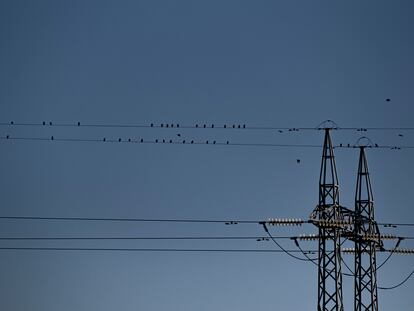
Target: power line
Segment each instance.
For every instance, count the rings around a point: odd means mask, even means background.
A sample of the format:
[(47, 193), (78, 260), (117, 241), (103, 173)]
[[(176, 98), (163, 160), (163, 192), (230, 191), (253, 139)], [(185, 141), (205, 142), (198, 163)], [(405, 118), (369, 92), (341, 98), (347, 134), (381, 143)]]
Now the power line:
[[(393, 286), (386, 287), (380, 286), (376, 287), (379, 289), (384, 290), (392, 290), (397, 288), (401, 286), (408, 281), (413, 274), (414, 274), (414, 270), (409, 274), (399, 283)], [(344, 275), (349, 276), (355, 276), (355, 274), (351, 269), (342, 258), (341, 261), (346, 267), (350, 273), (343, 273)], [(364, 283), (365, 286), (368, 284)], [(392, 252), (391, 253), (392, 255)]]
[[(0, 240), (6, 241), (9, 240), (11, 241), (16, 240), (247, 240), (268, 241), (270, 237), (258, 236), (210, 236), (206, 237), (202, 236), (191, 236), (169, 237), (123, 237), (87, 237), (83, 236), (75, 237), (57, 237), (55, 236), (51, 237), (47, 237), (35, 236), (33, 237), (24, 236), (20, 237), (0, 237)], [(291, 236), (271, 236), (275, 239), (289, 239), (296, 238)], [(404, 239), (414, 239), (414, 237), (401, 237)]]
[[(274, 244), (276, 244), (279, 249), (284, 252), (291, 257), (297, 260), (304, 261), (313, 261), (308, 258), (303, 258), (293, 255), (285, 249), (282, 245), (278, 243), (274, 237), (272, 236), (267, 227), (265, 223), (262, 223), (263, 228), (264, 230), (267, 234)], [(304, 253), (301, 249), (300, 251), (303, 253)]]
[(413, 274), (414, 274), (414, 270), (409, 274), (408, 274), (406, 278), (405, 278), (399, 283), (393, 286), (387, 287), (378, 287), (379, 289), (386, 290), (390, 290), (395, 289), (401, 286), (408, 281)]
[(224, 220), (202, 219), (166, 219), (144, 218), (104, 218), (82, 217), (51, 217), (29, 216), (0, 216), (0, 219), (15, 220), (34, 220), (57, 221), (97, 221), (120, 222), (159, 222), (182, 223), (220, 223), (228, 225), (245, 224), (258, 224), (262, 221), (256, 220)]
[[(182, 223), (219, 223), (227, 225), (248, 224), (257, 224), (262, 225), (263, 223), (267, 223), (267, 221), (260, 220), (238, 219), (170, 219), (148, 218), (113, 218), (91, 217), (55, 217), (33, 216), (0, 216), (0, 220), (16, 220), (49, 221), (92, 221), (115, 222), (159, 222)], [(386, 227), (395, 227), (399, 226), (414, 227), (414, 223), (391, 223), (379, 222), (378, 225), (382, 225)], [(306, 224), (313, 224), (313, 221), (301, 221), (301, 223)], [(411, 240), (411, 237), (406, 238)]]
[(261, 147), (268, 147), (291, 148), (321, 148), (321, 145), (305, 144), (286, 144), (264, 143), (243, 143), (231, 142), (226, 140), (220, 141), (212, 139), (212, 140), (199, 141), (192, 139), (167, 139), (169, 138), (157, 139), (129, 138), (108, 138), (104, 137), (99, 139), (95, 138), (75, 138), (71, 137), (61, 138), (55, 136), (43, 137), (14, 137), (10, 135), (0, 136), (0, 140), (21, 141), (34, 141), (41, 142), (39, 141), (48, 142), (70, 142), (93, 143), (111, 143), (148, 144), (181, 145), (205, 145), (228, 146)]
[[(103, 123), (86, 123), (78, 121), (74, 122), (65, 122), (46, 121), (38, 122), (16, 122), (12, 121), (8, 122), (0, 122), (0, 126), (17, 127), (78, 127), (101, 128), (152, 128), (175, 129), (181, 128), (184, 129), (224, 129), (228, 130), (232, 129), (237, 130), (264, 130), (277, 131), (277, 130), (294, 132), (301, 131), (319, 131), (324, 129), (328, 126), (334, 130), (359, 131), (359, 132), (374, 131), (409, 131), (414, 130), (414, 127), (340, 127), (332, 121), (328, 120), (314, 127), (291, 127), (281, 126), (249, 125), (238, 123), (208, 122), (194, 122), (191, 124), (181, 124), (177, 122), (150, 122), (137, 124)], [(325, 123), (329, 121), (329, 125)]]
[[(56, 237), (26, 237), (0, 237), (0, 240), (5, 241), (11, 241), (20, 240), (24, 241), (26, 240), (30, 241), (31, 240), (246, 240), (267, 241), (268, 239), (267, 237), (259, 236), (190, 236), (168, 237), (112, 237)], [(289, 239), (292, 237), (286, 236), (274, 236), (273, 239)]]
[[(285, 251), (280, 250), (258, 249), (211, 249), (175, 248), (89, 248), (67, 247), (0, 247), (0, 250), (5, 250), (13, 251), (11, 250), (22, 251), (111, 251), (118, 252), (116, 251), (125, 252), (219, 252), (242, 253), (285, 253)], [(287, 252), (292, 253), (296, 253), (301, 251), (295, 250), (286, 250)], [(309, 252), (315, 252), (315, 250), (306, 250)]]
[[(0, 140), (18, 141), (49, 142), (58, 142), (101, 143), (144, 144), (175, 145), (206, 145), (242, 147), (259, 147), (282, 148), (321, 148), (321, 145), (311, 144), (284, 144), (270, 143), (232, 142), (228, 140), (215, 140), (213, 139), (209, 140), (179, 139), (163, 138), (155, 139), (133, 138), (124, 138), (120, 137), (116, 138), (108, 138), (104, 137), (100, 138), (90, 138), (68, 137), (58, 137), (53, 135), (48, 137), (34, 137), (22, 136), (16, 137), (9, 135), (0, 136)], [(372, 146), (367, 146), (367, 148), (378, 149), (397, 150), (414, 149), (414, 146), (408, 145), (380, 145), (376, 144)], [(340, 144), (333, 147), (335, 149), (339, 148), (344, 149), (353, 149), (361, 147), (356, 144)]]

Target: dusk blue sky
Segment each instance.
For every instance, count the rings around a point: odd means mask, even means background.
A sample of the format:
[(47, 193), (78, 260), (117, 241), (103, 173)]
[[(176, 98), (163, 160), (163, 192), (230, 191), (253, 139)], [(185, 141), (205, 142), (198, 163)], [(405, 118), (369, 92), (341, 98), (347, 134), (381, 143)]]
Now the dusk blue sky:
[[(414, 5), (412, 1), (315, 1), (21, 1), (1, 0), (0, 5), (0, 122), (110, 124), (243, 124), (247, 126), (315, 127), (327, 118), (333, 120), (341, 127), (413, 127), (414, 69)], [(291, 148), (195, 145), (135, 144), (0, 140), (0, 216), (100, 217), (214, 219), (266, 219), (270, 217), (307, 218), (318, 202), (318, 182), (322, 148)], [(188, 253), (13, 251), (0, 250), (0, 309), (13, 311), (174, 310), (186, 311), (263, 310), (315, 310), (317, 305), (317, 268), (308, 262), (298, 262), (283, 254), (237, 253)], [(274, 131), (130, 128), (77, 128), (0, 126), (0, 136), (23, 137), (100, 138), (173, 139), (228, 141), (234, 143), (323, 144), (323, 131), (278, 132)], [(0, 220), (0, 236), (264, 236), (263, 229), (258, 225), (69, 222)], [(377, 220), (381, 222), (414, 222), (412, 199), (414, 149), (395, 150), (369, 149), (367, 153), (374, 195)], [(0, 241), (0, 247), (85, 247), (278, 249), (272, 242), (244, 241)], [(358, 149), (335, 149), (342, 205), (353, 208), (358, 154)], [(379, 286), (390, 286), (400, 282), (414, 267), (414, 257), (395, 255), (378, 273)], [(379, 291), (380, 310), (412, 310), (413, 278), (395, 291)], [(368, 131), (363, 134), (379, 145), (414, 145), (414, 131)], [(317, 228), (307, 225), (299, 228), (271, 227), (272, 235), (283, 236), (315, 232)], [(332, 131), (333, 142), (355, 144), (362, 133), (355, 131)], [(344, 278), (345, 310), (353, 310), (353, 279)], [(381, 229), (386, 233), (414, 236), (412, 228)], [(318, 244), (303, 242), (304, 249), (315, 249)], [(406, 240), (400, 246), (414, 248), (413, 240)], [(285, 240), (283, 246), (295, 250), (293, 241)], [(386, 255), (378, 254), (378, 262), (382, 262)], [(352, 266), (352, 256), (344, 258)]]

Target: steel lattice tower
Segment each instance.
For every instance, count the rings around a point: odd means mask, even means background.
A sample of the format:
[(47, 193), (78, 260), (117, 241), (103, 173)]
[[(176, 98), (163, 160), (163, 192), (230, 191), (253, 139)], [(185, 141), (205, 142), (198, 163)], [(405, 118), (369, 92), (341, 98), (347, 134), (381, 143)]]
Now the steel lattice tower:
[(355, 224), (354, 228), (355, 248), (355, 292), (354, 303), (355, 311), (378, 311), (377, 281), (376, 274), (376, 247), (381, 245), (380, 236), (379, 231), (374, 219), (374, 214), (373, 197), (365, 152), (365, 148), (361, 145), (359, 159), (355, 200)]
[(319, 229), (318, 264), (318, 311), (343, 311), (342, 281), (341, 264), (341, 252), (340, 245), (341, 227), (334, 224), (344, 220), (339, 202), (339, 192), (337, 175), (333, 147), (330, 135), (330, 129), (326, 127), (323, 149), (319, 183), (319, 204), (311, 215)]

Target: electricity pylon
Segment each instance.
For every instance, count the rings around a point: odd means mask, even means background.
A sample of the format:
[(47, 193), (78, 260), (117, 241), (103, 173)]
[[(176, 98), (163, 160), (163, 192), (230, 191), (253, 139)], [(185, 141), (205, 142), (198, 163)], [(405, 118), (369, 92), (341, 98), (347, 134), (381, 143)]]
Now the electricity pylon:
[(330, 135), (330, 129), (326, 127), (323, 149), (319, 183), (319, 203), (312, 213), (311, 217), (319, 230), (318, 263), (318, 311), (343, 311), (342, 281), (341, 264), (341, 226), (335, 226), (343, 221), (343, 217), (341, 207), (339, 204), (339, 191), (337, 174), (335, 161), (333, 147)]
[(355, 198), (354, 231), (355, 252), (354, 303), (355, 311), (378, 311), (377, 281), (376, 272), (376, 251), (377, 247), (382, 247), (381, 238), (378, 227), (375, 222), (374, 213), (373, 196), (364, 146), (360, 146), (360, 150)]
[[(292, 238), (305, 256), (307, 260), (312, 261), (301, 249), (297, 240), (318, 240), (318, 311), (344, 311), (342, 285), (342, 262), (341, 253), (354, 254), (355, 258), (355, 271), (346, 266), (354, 277), (354, 311), (378, 311), (376, 250), (383, 251), (393, 254), (414, 254), (414, 250), (410, 249), (398, 248), (400, 241), (404, 238), (391, 235), (381, 235), (378, 225), (375, 221), (374, 212), (373, 198), (365, 150), (365, 146), (359, 146), (360, 150), (355, 199), (355, 211), (339, 205), (339, 188), (334, 153), (334, 148), (330, 135), (330, 130), (337, 127), (324, 128), (325, 132), (319, 182), (319, 204), (312, 212), (308, 222), (300, 219), (270, 219), (266, 222), (261, 223), (270, 236), (265, 224), (276, 225), (300, 225), (304, 223), (311, 223), (318, 227), (318, 235), (304, 235)], [(384, 249), (383, 240), (399, 240), (394, 248), (390, 250)], [(355, 248), (341, 248), (345, 239), (354, 242)], [(402, 285), (407, 279), (398, 285)], [(395, 287), (381, 289), (390, 289)]]

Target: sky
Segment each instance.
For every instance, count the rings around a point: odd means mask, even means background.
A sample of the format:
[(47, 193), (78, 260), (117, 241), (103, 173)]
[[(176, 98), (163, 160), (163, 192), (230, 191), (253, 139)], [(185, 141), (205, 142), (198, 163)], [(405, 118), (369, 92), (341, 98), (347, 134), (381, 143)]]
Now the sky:
[[(340, 127), (413, 127), (414, 44), (412, 39), (414, 4), (409, 0), (329, 1), (105, 1), (2, 1), (0, 5), (0, 120), (0, 137), (22, 137), (100, 139), (186, 140), (243, 143), (300, 144), (322, 145), (322, 131), (282, 131), (217, 129), (225, 124), (294, 128), (315, 128), (325, 120), (332, 120)], [(244, 219), (263, 220), (270, 217), (306, 219), (318, 203), (318, 181), (322, 149), (185, 144), (153, 144), (8, 140), (0, 139), (0, 216), (193, 219)], [(64, 311), (155, 310), (253, 310), (268, 309), (311, 310), (317, 307), (317, 268), (308, 262), (299, 262), (283, 254), (269, 253), (54, 251), (0, 250), (0, 310)], [(4, 220), (0, 221), (0, 236), (8, 237), (89, 237), (264, 236), (263, 228), (256, 224), (119, 223)], [(411, 198), (413, 169), (411, 150), (368, 149), (367, 155), (374, 195), (376, 217), (379, 222), (414, 222)], [(243, 241), (96, 241), (0, 241), (0, 247), (173, 248), (255, 249), (278, 249), (272, 242)], [(336, 148), (335, 152), (340, 188), (340, 204), (353, 208), (358, 155), (358, 150)], [(362, 135), (381, 145), (414, 145), (413, 131), (339, 131), (332, 131), (333, 142), (354, 145)], [(4, 125), (12, 121), (16, 123), (89, 124), (215, 124), (215, 129), (62, 127)], [(393, 286), (413, 270), (414, 256), (394, 256), (378, 273), (379, 286)], [(380, 310), (411, 310), (413, 279), (394, 291), (379, 291)], [(305, 225), (301, 227), (271, 227), (274, 237), (317, 232), (315, 227)], [(353, 309), (353, 279), (344, 278), (344, 310)], [(413, 227), (382, 228), (383, 232), (413, 237)], [(296, 249), (293, 241), (283, 240), (285, 248)], [(303, 242), (304, 249), (316, 249), (316, 243)], [(400, 246), (414, 248), (412, 240), (404, 240)], [(384, 254), (378, 254), (379, 263), (385, 259)]]

